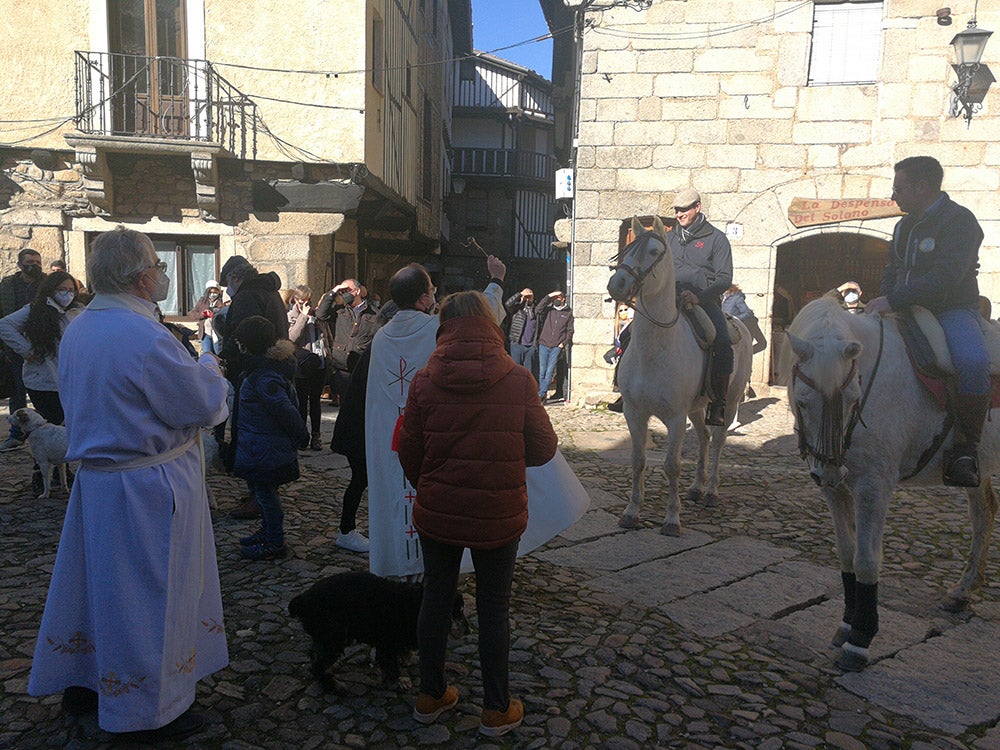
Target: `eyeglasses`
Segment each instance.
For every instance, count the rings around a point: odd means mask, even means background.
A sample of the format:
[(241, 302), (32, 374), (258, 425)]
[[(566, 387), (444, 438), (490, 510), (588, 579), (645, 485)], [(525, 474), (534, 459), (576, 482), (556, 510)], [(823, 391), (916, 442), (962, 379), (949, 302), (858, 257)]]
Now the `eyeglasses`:
[(675, 213), (684, 213), (693, 209), (700, 203), (696, 202), (685, 207), (673, 206)]
[(151, 265), (146, 266), (144, 270), (150, 269), (154, 268), (162, 272), (166, 272), (168, 267), (168, 263), (164, 261), (159, 261)]
[(432, 297), (436, 296), (437, 290), (436, 286), (431, 286), (427, 292), (425, 293), (431, 295)]

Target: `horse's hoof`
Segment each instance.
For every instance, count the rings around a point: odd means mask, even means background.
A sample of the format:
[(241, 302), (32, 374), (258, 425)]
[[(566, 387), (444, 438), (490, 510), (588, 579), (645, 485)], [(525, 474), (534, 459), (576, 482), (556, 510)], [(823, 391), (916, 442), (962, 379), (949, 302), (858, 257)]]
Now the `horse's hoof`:
[(627, 515), (623, 515), (619, 521), (619, 527), (626, 529), (637, 529), (641, 527), (637, 516)]
[(838, 628), (833, 637), (831, 643), (832, 647), (840, 648), (846, 643), (851, 630), (851, 625), (848, 623), (841, 623)]
[(707, 493), (703, 495), (702, 501), (702, 505), (706, 507), (715, 507), (718, 505), (719, 499), (718, 495), (714, 493)]
[(664, 523), (660, 530), (661, 535), (676, 537), (681, 536), (681, 527), (679, 523)]
[(959, 613), (965, 611), (968, 607), (970, 603), (969, 597), (965, 596), (957, 596), (950, 593), (944, 596), (940, 605), (943, 610), (950, 613)]
[(863, 670), (869, 663), (868, 649), (847, 642), (842, 645), (840, 655), (837, 661), (837, 666), (842, 670), (848, 672), (858, 672)]
[(701, 503), (704, 497), (703, 494), (700, 490), (692, 488), (686, 493), (684, 497), (684, 501), (688, 503)]

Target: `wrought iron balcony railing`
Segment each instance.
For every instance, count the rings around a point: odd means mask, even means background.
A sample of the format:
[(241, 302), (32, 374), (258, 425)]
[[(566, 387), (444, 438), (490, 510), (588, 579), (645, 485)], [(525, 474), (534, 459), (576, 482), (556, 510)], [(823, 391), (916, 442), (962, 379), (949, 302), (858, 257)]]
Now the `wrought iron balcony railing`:
[(554, 178), (555, 159), (551, 155), (514, 149), (466, 148), (453, 148), (453, 156), (452, 171), (454, 175), (469, 176), (488, 176), (517, 177), (546, 182), (551, 182)]
[(241, 158), (255, 157), (257, 146), (257, 105), (215, 71), (209, 61), (168, 57), (150, 57), (108, 52), (76, 51), (76, 126), (81, 132), (94, 135), (155, 137), (165, 139), (202, 141), (216, 144)]

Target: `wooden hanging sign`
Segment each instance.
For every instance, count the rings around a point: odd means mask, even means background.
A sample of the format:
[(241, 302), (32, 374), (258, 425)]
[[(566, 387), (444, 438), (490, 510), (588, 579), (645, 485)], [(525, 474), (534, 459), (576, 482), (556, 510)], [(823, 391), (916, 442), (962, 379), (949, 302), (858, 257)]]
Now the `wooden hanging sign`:
[(825, 199), (793, 198), (788, 209), (788, 218), (795, 227), (802, 227), (842, 222), (902, 216), (903, 213), (892, 199)]

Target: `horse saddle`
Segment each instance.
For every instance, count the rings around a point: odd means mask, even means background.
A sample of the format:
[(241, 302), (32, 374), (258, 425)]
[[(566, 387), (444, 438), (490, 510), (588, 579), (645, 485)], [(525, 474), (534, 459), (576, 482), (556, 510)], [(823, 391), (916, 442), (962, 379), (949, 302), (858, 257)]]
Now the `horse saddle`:
[[(691, 305), (681, 309), (690, 322), (696, 341), (703, 350), (710, 349), (717, 335), (715, 327), (711, 319), (700, 305)], [(731, 341), (734, 345), (741, 340), (742, 336), (738, 328), (733, 323), (734, 318), (730, 314), (724, 313)]]
[[(913, 305), (908, 314), (898, 315), (899, 328), (911, 363), (920, 380), (942, 406), (947, 406), (947, 384), (956, 374), (943, 330), (935, 315), (924, 307)], [(983, 332), (990, 363), (990, 373), (994, 408), (1000, 406), (1000, 325), (980, 317), (980, 327)]]

